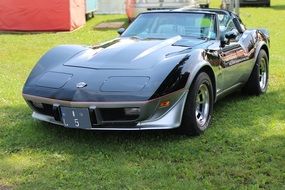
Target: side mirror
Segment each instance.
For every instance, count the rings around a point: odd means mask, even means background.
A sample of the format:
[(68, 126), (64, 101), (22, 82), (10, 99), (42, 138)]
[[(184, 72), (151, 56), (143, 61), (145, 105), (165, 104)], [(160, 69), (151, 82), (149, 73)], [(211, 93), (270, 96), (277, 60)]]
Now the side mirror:
[(236, 39), (237, 35), (238, 37), (238, 32), (235, 30), (230, 31), (225, 33), (225, 38), (229, 40), (229, 41), (235, 39)]
[(234, 29), (234, 30), (226, 32), (227, 33), (221, 34), (221, 39), (220, 37), (221, 43), (221, 47), (225, 47), (225, 45), (229, 45), (231, 41), (236, 39), (238, 35), (238, 31)]
[(122, 34), (125, 30), (125, 28), (121, 28), (117, 30), (117, 32), (119, 35), (123, 35)]

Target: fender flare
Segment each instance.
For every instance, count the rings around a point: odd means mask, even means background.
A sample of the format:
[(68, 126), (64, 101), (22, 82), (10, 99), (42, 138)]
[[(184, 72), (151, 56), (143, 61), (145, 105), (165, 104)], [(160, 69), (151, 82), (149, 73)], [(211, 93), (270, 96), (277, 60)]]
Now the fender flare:
[(213, 75), (208, 77), (212, 78), (211, 79), (213, 84), (214, 93), (214, 97), (216, 97), (216, 87), (217, 89), (216, 82), (216, 78), (217, 74), (213, 68), (213, 67), (205, 58), (205, 50), (203, 49), (198, 49), (197, 51), (196, 49), (194, 53), (192, 50), (192, 55), (191, 55), (189, 60), (187, 60), (188, 64), (186, 65), (190, 66), (187, 68), (190, 73), (190, 75), (188, 78), (188, 80), (185, 86), (186, 89), (189, 89), (195, 79), (200, 72), (204, 69), (210, 71)]
[(266, 51), (268, 58), (269, 61), (269, 48), (266, 42), (265, 41), (261, 41), (257, 47), (255, 52), (254, 59), (254, 63), (256, 63), (258, 56), (262, 48), (263, 49)]

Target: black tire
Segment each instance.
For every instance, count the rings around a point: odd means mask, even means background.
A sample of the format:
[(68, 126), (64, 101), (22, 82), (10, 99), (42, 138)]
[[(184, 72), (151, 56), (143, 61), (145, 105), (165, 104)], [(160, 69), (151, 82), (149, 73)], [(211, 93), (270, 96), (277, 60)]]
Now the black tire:
[[(258, 96), (266, 92), (268, 87), (269, 72), (268, 59), (267, 52), (266, 54), (265, 50), (261, 49), (258, 56), (256, 63), (250, 76), (243, 90), (245, 93)], [(265, 80), (261, 75), (262, 73), (261, 73), (264, 68), (265, 70), (265, 76), (264, 73), (263, 73), (263, 77), (265, 77)], [(263, 83), (261, 81), (262, 79)]]
[[(213, 100), (214, 102), (213, 93), (213, 89), (211, 80), (206, 72), (200, 72), (193, 83), (190, 88), (189, 91), (185, 105), (183, 115), (181, 126), (180, 125), (179, 132), (180, 132), (187, 135), (199, 135), (205, 131), (209, 126), (211, 120), (213, 108)], [(208, 96), (208, 112), (204, 114), (207, 116), (202, 118), (204, 118), (204, 119), (199, 120), (199, 114), (196, 115), (196, 110), (201, 108), (201, 110), (203, 106), (202, 104), (204, 103), (198, 104), (197, 103), (197, 99), (199, 99), (203, 96), (199, 96), (200, 92), (201, 93), (201, 87), (203, 87), (204, 91), (206, 87), (207, 88)]]

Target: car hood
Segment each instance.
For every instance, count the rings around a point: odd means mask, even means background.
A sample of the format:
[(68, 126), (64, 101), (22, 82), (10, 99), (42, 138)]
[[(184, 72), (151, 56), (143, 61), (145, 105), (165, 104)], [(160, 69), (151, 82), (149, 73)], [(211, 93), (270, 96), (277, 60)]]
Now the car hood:
[[(31, 95), (55, 99), (71, 101), (96, 101), (100, 102), (117, 101), (144, 101), (150, 99), (174, 69), (178, 74), (174, 76), (180, 77), (181, 72), (176, 65), (183, 64), (191, 57), (191, 54), (196, 48), (198, 52), (209, 44), (205, 40), (184, 38), (179, 36), (164, 40), (144, 40), (128, 38), (119, 38), (101, 45), (92, 47), (67, 45), (56, 47), (43, 56), (34, 69), (28, 79), (22, 93)], [(82, 88), (77, 86), (82, 84), (87, 84)], [(188, 71), (183, 71), (186, 77)]]
[(184, 39), (180, 36), (176, 36), (165, 40), (154, 39), (150, 40), (147, 39), (145, 40), (130, 38), (119, 38), (79, 53), (64, 63), (64, 66), (81, 67), (95, 69), (122, 69), (126, 70), (137, 69), (144, 69), (151, 68), (169, 57), (178, 53), (184, 50), (189, 50), (196, 46), (203, 44), (206, 40), (196, 39)]

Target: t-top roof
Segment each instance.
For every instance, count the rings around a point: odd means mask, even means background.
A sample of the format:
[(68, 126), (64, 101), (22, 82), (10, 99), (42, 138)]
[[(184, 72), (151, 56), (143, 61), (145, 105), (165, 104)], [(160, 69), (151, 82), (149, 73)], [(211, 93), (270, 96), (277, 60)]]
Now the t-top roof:
[(182, 7), (184, 8), (176, 9), (162, 10), (158, 10), (150, 11), (142, 13), (142, 14), (149, 13), (196, 13), (213, 14), (221, 14), (232, 15), (233, 13), (229, 11), (221, 9), (216, 9), (206, 8), (208, 9), (202, 8), (196, 8)]

